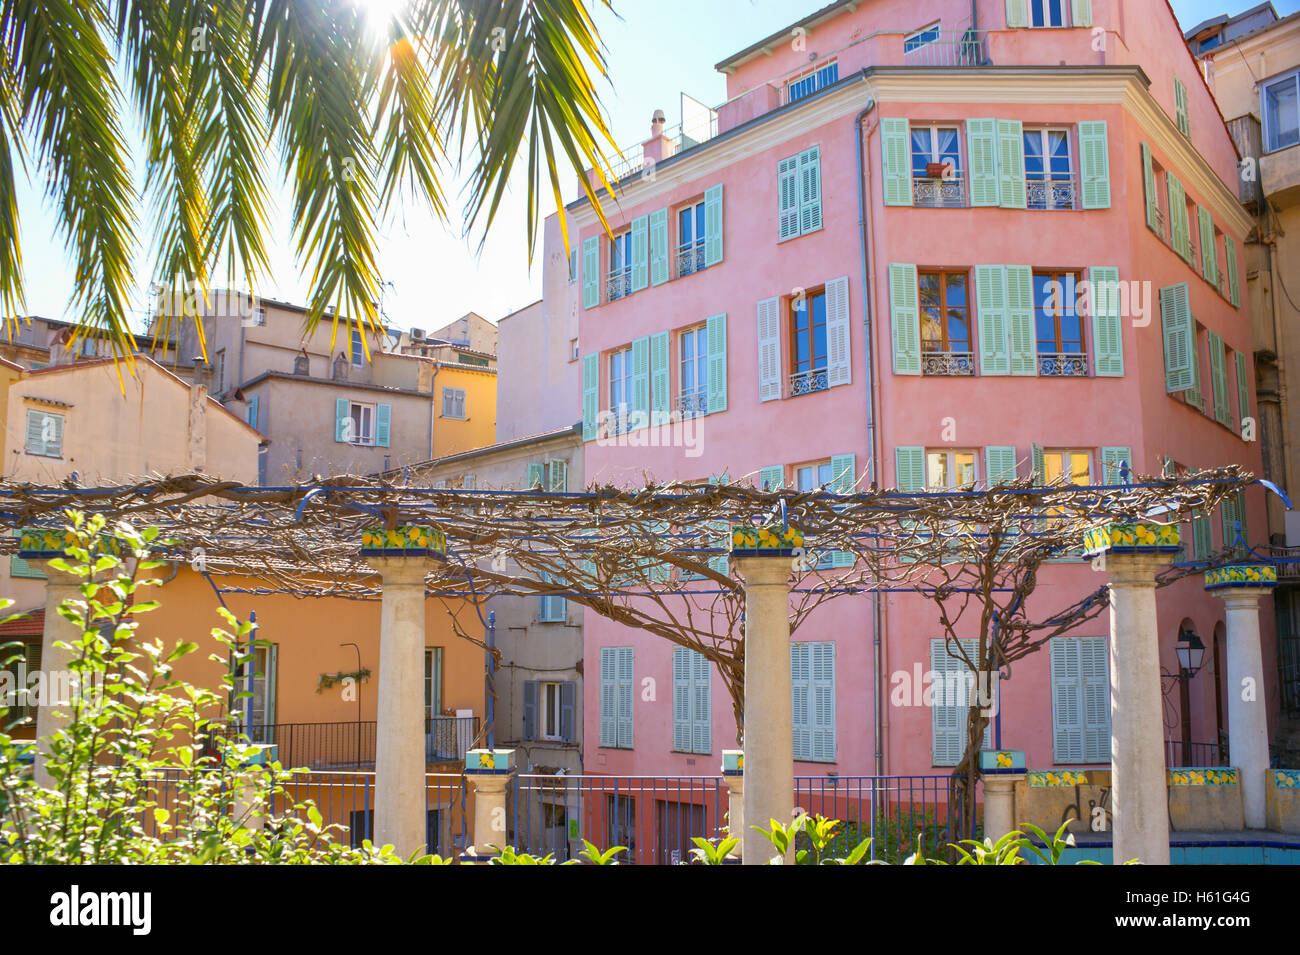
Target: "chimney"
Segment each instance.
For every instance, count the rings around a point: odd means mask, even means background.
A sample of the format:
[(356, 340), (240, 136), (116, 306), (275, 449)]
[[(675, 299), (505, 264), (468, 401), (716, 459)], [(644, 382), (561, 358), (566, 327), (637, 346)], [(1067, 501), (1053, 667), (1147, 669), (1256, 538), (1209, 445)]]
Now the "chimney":
[(656, 109), (652, 115), (651, 124), (651, 131), (650, 135), (652, 139), (658, 138), (662, 136), (665, 123), (665, 115), (662, 109)]
[(650, 138), (643, 143), (643, 172), (647, 166), (652, 169), (654, 164), (673, 155), (676, 150), (675, 143), (664, 136), (665, 115), (662, 109), (656, 109), (652, 116), (650, 127)]

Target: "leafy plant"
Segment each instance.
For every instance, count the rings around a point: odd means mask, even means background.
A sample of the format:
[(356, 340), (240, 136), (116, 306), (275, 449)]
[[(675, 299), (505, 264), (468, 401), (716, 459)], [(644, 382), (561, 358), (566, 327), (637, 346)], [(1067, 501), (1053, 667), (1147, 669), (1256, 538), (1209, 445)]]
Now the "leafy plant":
[[(795, 865), (861, 865), (870, 847), (870, 840), (862, 841), (843, 857), (836, 857), (833, 853), (840, 821), (799, 811), (789, 825), (785, 825), (774, 819), (770, 820), (769, 828), (753, 827), (772, 842), (777, 851), (770, 860), (768, 864), (782, 864), (793, 845)], [(798, 848), (797, 844), (800, 833), (807, 837), (808, 848)]]
[(371, 675), (371, 670), (364, 667), (356, 671), (327, 674), (323, 673), (319, 675), (316, 693), (319, 694), (349, 679), (357, 683), (366, 682)]
[(720, 840), (712, 840), (697, 836), (691, 838), (696, 847), (690, 850), (691, 861), (695, 864), (714, 865), (721, 865), (725, 863), (727, 858), (739, 843), (739, 839), (732, 837), (727, 837)]

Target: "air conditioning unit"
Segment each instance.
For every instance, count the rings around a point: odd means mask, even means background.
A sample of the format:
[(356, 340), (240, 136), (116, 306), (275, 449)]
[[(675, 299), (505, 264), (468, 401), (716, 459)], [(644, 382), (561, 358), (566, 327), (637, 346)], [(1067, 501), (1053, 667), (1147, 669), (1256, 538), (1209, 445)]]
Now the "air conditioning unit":
[(423, 341), (426, 336), (425, 330), (421, 328), (412, 328), (410, 331), (410, 337), (412, 341)]

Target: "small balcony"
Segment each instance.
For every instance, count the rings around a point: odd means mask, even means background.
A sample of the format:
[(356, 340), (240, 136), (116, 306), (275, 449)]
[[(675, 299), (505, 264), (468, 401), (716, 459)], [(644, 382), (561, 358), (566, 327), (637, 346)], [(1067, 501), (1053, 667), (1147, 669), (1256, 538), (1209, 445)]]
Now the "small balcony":
[(608, 409), (601, 412), (598, 418), (598, 437), (610, 437), (626, 433), (632, 430), (631, 416), (628, 408), (624, 406), (617, 409)]
[[(247, 736), (254, 743), (273, 744), (277, 747), (276, 758), (284, 768), (333, 769), (371, 767), (375, 761), (377, 726), (376, 721), (349, 721), (345, 722), (254, 724)], [(479, 717), (438, 716), (425, 719), (425, 758), (427, 763), (463, 763), (465, 753), (477, 744), (480, 732)], [(231, 738), (239, 734), (236, 729), (228, 732)]]
[(686, 276), (702, 270), (706, 267), (704, 247), (702, 243), (689, 243), (678, 247), (675, 251), (673, 277), (678, 278)]
[(975, 364), (973, 351), (951, 351), (925, 350), (922, 356), (922, 374), (926, 376), (966, 377), (974, 375)]
[(1038, 374), (1045, 377), (1087, 377), (1087, 356), (1083, 353), (1059, 353), (1039, 352), (1037, 356)]
[(827, 390), (829, 386), (827, 369), (821, 368), (796, 373), (790, 376), (789, 383), (789, 396), (794, 397)]
[(623, 269), (608, 274), (605, 285), (605, 302), (611, 302), (631, 294), (632, 273), (630, 269)]
[(708, 403), (706, 389), (701, 388), (678, 395), (675, 404), (675, 409), (682, 418), (705, 416), (708, 412)]
[(961, 178), (924, 177), (912, 179), (913, 203), (914, 207), (937, 208), (965, 208), (968, 204), (965, 180)]
[(1291, 584), (1300, 582), (1300, 547), (1274, 546), (1269, 548), (1270, 557), (1279, 562), (1276, 564), (1279, 581)]
[(908, 66), (943, 67), (973, 67), (991, 64), (988, 52), (986, 31), (966, 30), (928, 31), (922, 35), (904, 40), (904, 64)]
[(1057, 178), (1053, 179), (1026, 179), (1026, 205), (1027, 209), (1049, 210), (1069, 210), (1077, 207), (1078, 187), (1074, 178)]

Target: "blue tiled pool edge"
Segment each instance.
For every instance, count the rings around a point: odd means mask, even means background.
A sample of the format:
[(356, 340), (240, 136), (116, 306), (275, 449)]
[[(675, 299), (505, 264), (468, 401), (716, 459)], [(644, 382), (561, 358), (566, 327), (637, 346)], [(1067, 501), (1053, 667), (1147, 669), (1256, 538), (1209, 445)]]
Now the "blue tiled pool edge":
[[(1300, 865), (1300, 844), (1263, 840), (1223, 840), (1170, 841), (1170, 860), (1172, 865)], [(1061, 864), (1075, 864), (1081, 861), (1093, 861), (1108, 865), (1112, 864), (1113, 846), (1110, 841), (1091, 841), (1064, 851), (1061, 857)], [(1030, 853), (1029, 862), (1042, 864)]]

